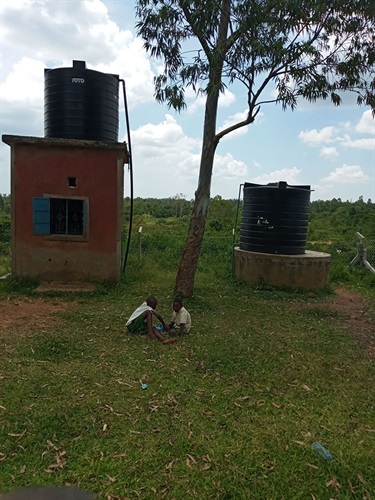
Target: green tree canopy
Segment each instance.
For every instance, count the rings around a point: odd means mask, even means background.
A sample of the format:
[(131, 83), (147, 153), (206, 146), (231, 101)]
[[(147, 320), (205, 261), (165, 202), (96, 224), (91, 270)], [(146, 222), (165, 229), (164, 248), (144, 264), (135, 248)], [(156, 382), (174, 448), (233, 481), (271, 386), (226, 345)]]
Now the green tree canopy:
[[(206, 224), (215, 151), (219, 140), (227, 134), (253, 122), (262, 105), (272, 102), (280, 103), (283, 109), (296, 107), (299, 99), (315, 100), (329, 98), (334, 105), (340, 105), (343, 91), (355, 92), (358, 104), (368, 105), (375, 111), (375, 5), (373, 0), (227, 0), (186, 1), (158, 0), (137, 0), (136, 7), (138, 32), (145, 41), (145, 48), (153, 56), (163, 60), (164, 72), (155, 78), (155, 98), (180, 112), (185, 106), (185, 89), (190, 86), (197, 92), (206, 95), (206, 102), (199, 179), (186, 243), (176, 280), (176, 291), (184, 296), (192, 295), (195, 273)], [(219, 132), (215, 129), (219, 93), (236, 81), (246, 88), (247, 117)], [(275, 90), (275, 97), (269, 97), (271, 90)]]

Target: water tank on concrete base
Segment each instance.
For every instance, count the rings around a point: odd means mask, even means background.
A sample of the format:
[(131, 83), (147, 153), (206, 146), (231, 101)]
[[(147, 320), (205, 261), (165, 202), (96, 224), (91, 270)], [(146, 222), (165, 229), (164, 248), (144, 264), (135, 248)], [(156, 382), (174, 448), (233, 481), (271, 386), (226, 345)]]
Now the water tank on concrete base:
[(85, 61), (73, 61), (73, 68), (45, 69), (44, 80), (44, 127), (45, 137), (50, 138), (82, 139), (102, 141), (118, 141), (119, 119), (118, 115), (119, 99), (119, 76), (86, 69)]
[(243, 207), (240, 234), (240, 249), (254, 252), (289, 255), (305, 254), (310, 198), (310, 186), (290, 186), (285, 182), (281, 182), (262, 185), (250, 183), (244, 183)]

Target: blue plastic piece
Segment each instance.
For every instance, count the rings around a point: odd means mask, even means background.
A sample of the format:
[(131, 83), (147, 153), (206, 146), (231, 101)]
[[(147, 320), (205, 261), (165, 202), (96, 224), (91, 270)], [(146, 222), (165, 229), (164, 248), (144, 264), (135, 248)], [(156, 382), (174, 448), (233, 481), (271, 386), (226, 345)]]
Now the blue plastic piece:
[(327, 449), (319, 442), (314, 442), (312, 445), (313, 449), (319, 453), (324, 459), (329, 460), (333, 460), (333, 457)]
[(142, 385), (142, 390), (146, 390), (148, 387), (148, 385), (144, 383), (142, 383), (141, 387)]
[(156, 325), (156, 330), (161, 331), (163, 331), (164, 330), (163, 325), (158, 325), (157, 327)]

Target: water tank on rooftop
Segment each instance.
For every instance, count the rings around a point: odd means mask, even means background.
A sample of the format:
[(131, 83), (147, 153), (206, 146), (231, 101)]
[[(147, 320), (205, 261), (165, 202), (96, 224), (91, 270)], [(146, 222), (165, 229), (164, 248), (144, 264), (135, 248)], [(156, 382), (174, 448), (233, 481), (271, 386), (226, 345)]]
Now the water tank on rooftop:
[(44, 129), (45, 137), (50, 138), (82, 139), (102, 141), (118, 141), (119, 119), (118, 115), (119, 101), (119, 76), (86, 69), (85, 61), (73, 61), (73, 68), (44, 69)]
[(310, 186), (290, 186), (285, 182), (281, 182), (262, 185), (250, 183), (244, 183), (243, 206), (240, 233), (240, 250), (264, 253), (292, 255), (305, 254), (310, 198)]

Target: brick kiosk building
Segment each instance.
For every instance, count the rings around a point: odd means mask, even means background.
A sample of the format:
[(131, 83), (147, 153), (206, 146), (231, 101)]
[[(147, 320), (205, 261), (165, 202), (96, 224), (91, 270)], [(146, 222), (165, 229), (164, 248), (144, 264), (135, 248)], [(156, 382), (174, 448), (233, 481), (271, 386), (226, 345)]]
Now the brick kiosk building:
[(45, 138), (5, 135), (1, 139), (11, 147), (11, 205), (12, 227), (12, 276), (33, 278), (39, 281), (86, 281), (119, 280), (121, 272), (121, 242), (123, 211), (123, 193), (124, 165), (129, 161), (126, 143), (71, 139)]

